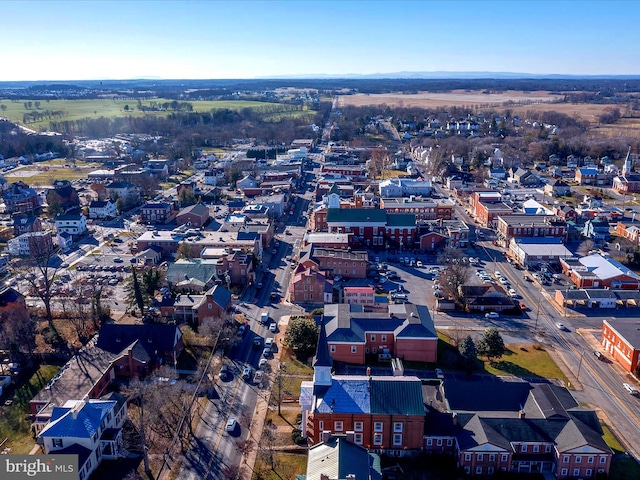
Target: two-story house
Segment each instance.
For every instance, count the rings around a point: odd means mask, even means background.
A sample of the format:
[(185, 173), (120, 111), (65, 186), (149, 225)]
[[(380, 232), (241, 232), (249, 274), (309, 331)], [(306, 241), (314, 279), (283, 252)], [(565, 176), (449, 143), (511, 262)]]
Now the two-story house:
[(4, 192), (3, 197), (5, 205), (5, 212), (11, 214), (19, 213), (24, 214), (33, 215), (38, 212), (40, 205), (40, 200), (35, 190), (23, 182), (19, 181), (14, 183), (10, 184), (9, 188)]
[(42, 222), (38, 217), (22, 215), (17, 215), (13, 217), (13, 226), (14, 236), (16, 237), (25, 233), (42, 231)]
[(46, 196), (48, 205), (58, 205), (64, 213), (77, 208), (80, 206), (80, 200), (78, 194), (71, 184), (68, 180), (58, 180), (53, 183), (54, 189), (49, 189)]
[(171, 222), (177, 216), (177, 211), (173, 202), (149, 202), (142, 206), (140, 212), (140, 220), (142, 223), (155, 224), (165, 224)]
[(75, 212), (70, 212), (63, 214), (58, 214), (55, 219), (55, 225), (58, 233), (65, 232), (75, 236), (81, 235), (87, 231), (86, 217), (81, 212), (77, 211)]
[(81, 400), (69, 400), (62, 406), (57, 406), (53, 408), (50, 421), (39, 434), (38, 441), (42, 441), (46, 454), (74, 454), (78, 456), (78, 478), (82, 480), (87, 479), (100, 464), (103, 459), (117, 459), (124, 456), (124, 449), (122, 433), (122, 427), (126, 419), (126, 400), (119, 395), (117, 400), (90, 399), (86, 397)]
[(55, 248), (51, 231), (38, 231), (34, 232), (28, 232), (8, 240), (6, 251), (13, 256), (29, 256), (40, 257), (49, 255)]
[(327, 278), (325, 272), (321, 272), (314, 268), (305, 268), (301, 266), (293, 276), (290, 283), (288, 295), (289, 301), (293, 303), (314, 304), (327, 304), (333, 302), (333, 281)]
[(102, 201), (95, 200), (90, 202), (89, 209), (89, 218), (94, 219), (106, 219), (115, 217), (117, 214), (117, 210), (116, 203), (110, 200)]

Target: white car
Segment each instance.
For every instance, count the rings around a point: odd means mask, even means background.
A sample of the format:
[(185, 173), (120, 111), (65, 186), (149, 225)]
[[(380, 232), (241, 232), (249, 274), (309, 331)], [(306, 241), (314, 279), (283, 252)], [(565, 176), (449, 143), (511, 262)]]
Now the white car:
[(499, 319), (500, 317), (499, 313), (497, 312), (489, 312), (485, 314), (485, 318), (488, 319)]
[(517, 296), (517, 292), (512, 288), (511, 287), (508, 291), (508, 293), (511, 298), (515, 298)]
[(498, 281), (503, 285), (507, 285), (509, 283), (507, 279), (503, 277), (499, 277)]
[(277, 323), (274, 322), (269, 325), (269, 330), (274, 333), (277, 331)]
[(559, 322), (555, 324), (556, 328), (558, 328), (560, 330), (564, 330), (565, 328), (564, 324)]
[(261, 358), (258, 364), (258, 369), (265, 369), (263, 368), (267, 365), (268, 361), (266, 358)]
[(237, 424), (237, 420), (234, 418), (229, 418), (226, 423), (225, 428), (226, 431), (229, 432), (233, 432), (236, 428)]
[(632, 385), (628, 383), (623, 383), (623, 388), (628, 391), (631, 395), (636, 395), (638, 394), (638, 390)]

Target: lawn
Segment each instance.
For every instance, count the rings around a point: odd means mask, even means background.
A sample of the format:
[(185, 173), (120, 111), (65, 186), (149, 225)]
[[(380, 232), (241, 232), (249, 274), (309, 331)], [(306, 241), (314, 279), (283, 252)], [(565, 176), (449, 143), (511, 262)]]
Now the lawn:
[(280, 361), (283, 365), (286, 374), (293, 375), (308, 375), (310, 378), (313, 374), (313, 370), (311, 366), (302, 362), (298, 360), (293, 352), (289, 347), (283, 346), (280, 358)]
[[(6, 108), (2, 115), (17, 123), (24, 124), (28, 127), (37, 130), (48, 130), (51, 121), (72, 121), (87, 118), (108, 118), (132, 116), (139, 117), (146, 115), (167, 115), (173, 111), (140, 111), (137, 106), (137, 101), (108, 99), (82, 99), (80, 100), (53, 100), (40, 102), (40, 108), (36, 110), (34, 101), (31, 109), (25, 108), (25, 100), (12, 101), (6, 100), (0, 101)], [(243, 109), (257, 109), (264, 112), (265, 121), (278, 121), (283, 117), (313, 115), (312, 111), (300, 111), (297, 106), (275, 103), (242, 100), (232, 101), (197, 101), (187, 102), (192, 104), (194, 112), (206, 112), (217, 109), (227, 109), (239, 111)], [(48, 112), (62, 112), (62, 115), (44, 117), (37, 121), (30, 121), (25, 124), (25, 115), (35, 112), (46, 115)], [(151, 100), (159, 104), (173, 101), (169, 99), (158, 98)], [(149, 106), (151, 101), (143, 101), (142, 106)]]
[(39, 171), (35, 169), (22, 169), (14, 174), (9, 173), (4, 176), (9, 182), (22, 180), (34, 186), (43, 185), (51, 185), (56, 180), (68, 180), (72, 182), (79, 179), (87, 178), (87, 174), (93, 169), (54, 168), (47, 171)]
[(29, 402), (47, 383), (59, 371), (60, 367), (52, 365), (41, 365), (30, 378), (17, 388), (13, 396), (14, 404), (9, 407), (4, 406), (0, 407), (0, 442), (7, 438), (9, 439), (3, 446), (11, 449), (10, 453), (15, 454), (24, 454), (29, 453), (35, 443), (30, 431), (31, 422), (28, 415), (30, 413)]
[(275, 453), (274, 468), (273, 469), (265, 454), (260, 453), (257, 459), (252, 480), (290, 480), (295, 478), (297, 474), (304, 474), (306, 470), (306, 465), (307, 457), (306, 453), (296, 453), (298, 454), (278, 452)]

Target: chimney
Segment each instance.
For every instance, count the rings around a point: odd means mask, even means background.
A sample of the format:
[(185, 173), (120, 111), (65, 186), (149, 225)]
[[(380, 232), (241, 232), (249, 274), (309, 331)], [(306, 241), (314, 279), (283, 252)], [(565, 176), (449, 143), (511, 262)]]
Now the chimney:
[(330, 480), (328, 475), (323, 473), (321, 474), (320, 475), (320, 480)]
[(354, 431), (347, 431), (346, 434), (346, 440), (353, 443), (355, 438), (355, 434)]
[(455, 426), (459, 425), (458, 424), (457, 414), (456, 412), (452, 412), (452, 424)]
[(346, 476), (346, 480), (356, 480), (355, 474), (349, 474)]
[(327, 430), (323, 430), (321, 434), (321, 438), (323, 443), (328, 441), (331, 437), (331, 431)]
[(522, 409), (520, 409), (518, 414), (520, 419), (524, 419), (526, 416), (526, 412)]

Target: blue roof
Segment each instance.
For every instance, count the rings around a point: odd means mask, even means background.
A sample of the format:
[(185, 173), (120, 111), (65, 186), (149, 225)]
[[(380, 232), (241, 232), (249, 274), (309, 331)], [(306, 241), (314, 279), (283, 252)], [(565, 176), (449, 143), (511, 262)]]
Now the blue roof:
[[(53, 408), (50, 422), (40, 434), (42, 437), (75, 438), (91, 438), (97, 431), (107, 413), (115, 408), (118, 402), (114, 401), (90, 400), (82, 405), (79, 400), (73, 408), (66, 406)], [(78, 409), (74, 419), (74, 407)]]
[(328, 389), (319, 402), (316, 408), (318, 413), (370, 413), (369, 377), (351, 377), (338, 379), (338, 377), (334, 377), (332, 384)]

